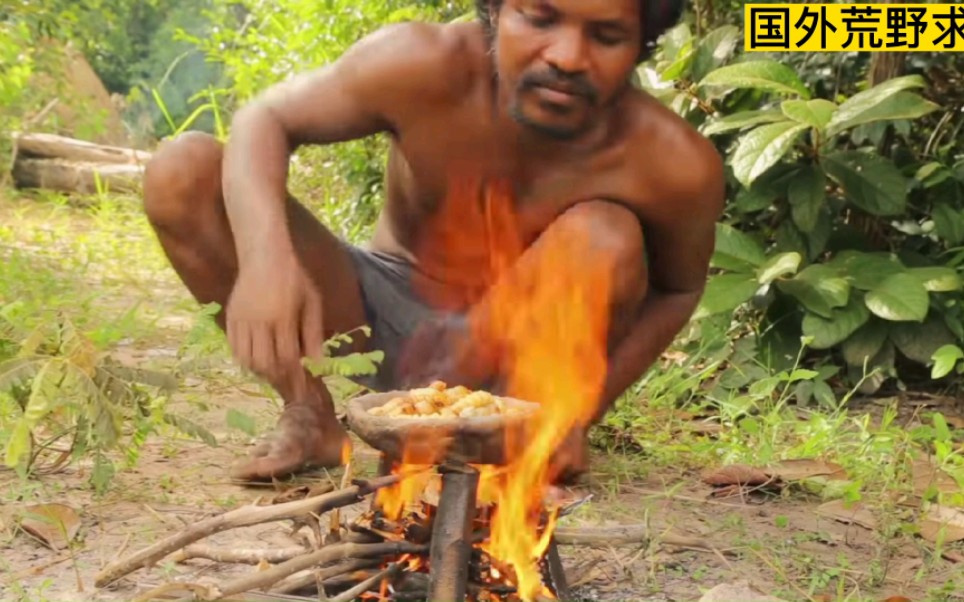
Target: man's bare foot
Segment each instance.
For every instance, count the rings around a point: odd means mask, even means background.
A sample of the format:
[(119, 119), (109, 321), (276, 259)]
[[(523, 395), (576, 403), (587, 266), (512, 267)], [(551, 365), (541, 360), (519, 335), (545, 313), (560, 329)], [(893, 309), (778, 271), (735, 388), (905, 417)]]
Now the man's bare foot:
[(347, 435), (334, 417), (326, 418), (320, 410), (306, 404), (291, 404), (286, 406), (280, 419), (276, 431), (257, 447), (248, 458), (232, 468), (230, 477), (244, 481), (262, 481), (285, 477), (310, 468), (332, 468), (341, 465), (343, 447), (347, 441)]

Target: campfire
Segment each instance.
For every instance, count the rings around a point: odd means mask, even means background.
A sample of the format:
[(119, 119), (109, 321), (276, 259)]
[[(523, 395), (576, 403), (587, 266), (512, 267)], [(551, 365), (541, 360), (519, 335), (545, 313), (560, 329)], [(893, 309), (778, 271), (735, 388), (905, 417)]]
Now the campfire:
[[(496, 346), (502, 351), (499, 370), (507, 391), (491, 412), (439, 407), (433, 416), (431, 400), (418, 406), (425, 391), (403, 391), (363, 396), (350, 402), (347, 415), (350, 430), (384, 455), (379, 477), (327, 493), (285, 503), (239, 509), (196, 525), (105, 570), (97, 581), (102, 586), (178, 550), (191, 555), (190, 544), (219, 530), (280, 519), (314, 520), (315, 540), (310, 551), (272, 557), (273, 567), (216, 587), (199, 587), (194, 597), (214, 599), (255, 589), (288, 592), (315, 585), (333, 601), (422, 599), (447, 601), (534, 600), (567, 597), (567, 587), (554, 541), (556, 521), (567, 510), (545, 500), (554, 477), (553, 455), (572, 430), (583, 427), (591, 420), (605, 379), (611, 264), (582, 233), (571, 228), (549, 232), (537, 242), (538, 252), (522, 256), (523, 239), (506, 186), (483, 189), (470, 182), (450, 187), (461, 198), (444, 203), (438, 227), (431, 230), (436, 249), (424, 252), (426, 270), (445, 271), (447, 265), (432, 266), (432, 257), (462, 257), (461, 264), (488, 266), (473, 272), (483, 279), (485, 298), (473, 300), (468, 317), (472, 337), (467, 353)], [(334, 511), (327, 535), (313, 516), (369, 498), (369, 510), (345, 526)], [(385, 408), (406, 403), (411, 407), (399, 416)], [(575, 261), (592, 269), (572, 269)], [(268, 561), (254, 554), (254, 562)], [(480, 227), (465, 230), (469, 222)]]

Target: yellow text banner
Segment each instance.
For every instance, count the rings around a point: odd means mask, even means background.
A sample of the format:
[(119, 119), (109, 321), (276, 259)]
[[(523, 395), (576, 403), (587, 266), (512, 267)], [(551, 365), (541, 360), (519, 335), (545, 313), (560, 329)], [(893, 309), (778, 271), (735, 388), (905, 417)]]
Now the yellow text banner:
[(779, 52), (784, 51), (817, 52), (865, 51), (890, 52), (935, 52), (964, 51), (964, 3), (948, 4), (878, 4), (813, 3), (809, 4), (745, 4), (745, 50), (750, 51)]

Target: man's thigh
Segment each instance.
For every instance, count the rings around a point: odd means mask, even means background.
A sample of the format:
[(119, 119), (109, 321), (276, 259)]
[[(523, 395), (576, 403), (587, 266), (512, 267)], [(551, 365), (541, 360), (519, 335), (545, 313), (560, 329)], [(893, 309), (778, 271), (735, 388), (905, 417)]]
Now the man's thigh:
[(372, 251), (346, 244), (347, 253), (351, 260), (360, 285), (361, 301), (367, 323), (371, 329), (371, 337), (366, 348), (370, 350), (381, 350), (385, 355), (377, 375), (352, 378), (358, 383), (378, 391), (396, 390), (410, 385), (400, 365), (405, 357), (416, 362), (430, 360), (426, 358), (411, 357), (411, 343), (414, 335), (425, 330), (431, 323), (446, 319), (447, 314), (434, 308), (426, 301), (413, 282), (414, 268), (407, 260), (390, 254)]

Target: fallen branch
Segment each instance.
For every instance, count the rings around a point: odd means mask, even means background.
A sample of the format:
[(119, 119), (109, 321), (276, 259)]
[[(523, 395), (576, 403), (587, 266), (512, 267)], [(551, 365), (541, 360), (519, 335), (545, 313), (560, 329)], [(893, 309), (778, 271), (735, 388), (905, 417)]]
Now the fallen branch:
[(267, 588), (288, 576), (307, 568), (317, 565), (329, 563), (344, 559), (359, 559), (422, 553), (426, 551), (426, 546), (400, 542), (398, 543), (366, 544), (336, 544), (293, 559), (260, 572), (243, 576), (218, 587), (211, 587), (206, 600), (215, 600), (251, 590)]
[(151, 566), (169, 554), (205, 537), (226, 530), (280, 520), (302, 518), (354, 503), (373, 491), (397, 483), (401, 477), (391, 475), (359, 483), (346, 489), (298, 501), (266, 506), (246, 506), (200, 521), (187, 529), (164, 539), (119, 562), (109, 565), (98, 574), (95, 583), (96, 587), (103, 587), (138, 569)]
[(225, 563), (251, 564), (256, 565), (262, 562), (268, 562), (274, 564), (284, 562), (307, 552), (304, 547), (296, 546), (274, 549), (224, 549), (216, 548), (203, 544), (192, 544), (176, 552), (170, 560), (179, 563), (192, 559), (205, 559)]
[[(557, 528), (553, 535), (555, 540), (559, 545), (605, 547), (623, 545), (635, 545), (645, 543), (654, 538), (647, 525), (625, 525), (612, 527)], [(712, 546), (700, 538), (684, 536), (668, 533), (654, 537), (661, 543), (668, 545), (701, 549), (706, 550), (713, 550)]]

